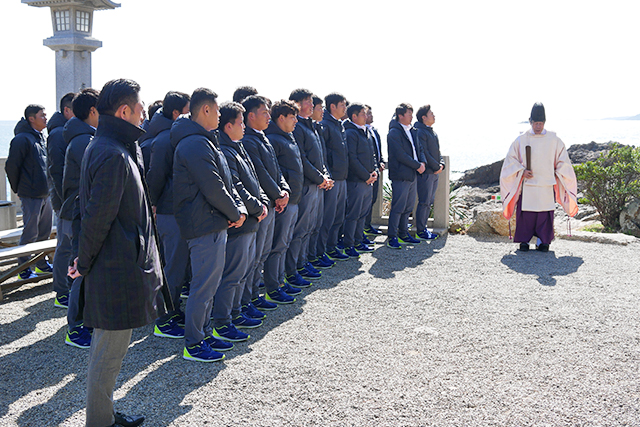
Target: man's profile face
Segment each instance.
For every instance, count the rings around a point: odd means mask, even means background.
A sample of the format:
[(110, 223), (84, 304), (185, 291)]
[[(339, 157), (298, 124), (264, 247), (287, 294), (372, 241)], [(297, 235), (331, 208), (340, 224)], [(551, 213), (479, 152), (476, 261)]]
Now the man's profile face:
[(253, 124), (254, 129), (261, 131), (267, 129), (271, 117), (269, 111), (265, 104), (263, 104), (257, 108), (255, 112), (250, 112), (249, 114), (251, 121), (252, 126)]
[(332, 104), (335, 106), (334, 115), (333, 113), (334, 117), (338, 118), (342, 118), (346, 113), (347, 108), (346, 101), (344, 100), (336, 104)]
[(312, 119), (318, 122), (322, 120), (323, 116), (323, 109), (322, 104), (318, 104), (314, 106), (312, 115), (311, 116)]
[(367, 114), (366, 124), (372, 124), (373, 122), (373, 117), (372, 110), (368, 108), (367, 107), (366, 116)]
[(533, 122), (531, 123), (534, 134), (541, 134), (544, 129), (545, 122)]
[(299, 115), (304, 118), (307, 118), (311, 116), (313, 109), (313, 101), (311, 96), (309, 96), (301, 101), (298, 105), (299, 107)]
[(423, 117), (423, 123), (427, 126), (432, 126), (435, 122), (435, 116), (432, 110), (429, 110), (427, 114)]
[(224, 126), (224, 130), (232, 141), (238, 141), (242, 139), (244, 135), (244, 131), (245, 127), (243, 119), (243, 115), (240, 113), (233, 121), (228, 123)]
[(356, 124), (360, 126), (364, 126), (366, 123), (366, 109), (362, 109), (356, 114), (352, 114), (351, 120)]
[(207, 104), (209, 113), (208, 118), (208, 125), (209, 123), (208, 129), (209, 131), (217, 129), (219, 125), (219, 116), (220, 118), (219, 106), (216, 101), (216, 103), (211, 104)]
[(142, 102), (138, 99), (136, 103), (132, 105), (127, 104), (123, 111), (123, 119), (128, 122), (136, 126), (140, 126), (143, 120), (144, 115), (144, 106)]
[(281, 121), (282, 124), (281, 129), (286, 132), (289, 133), (293, 132), (297, 122), (298, 122), (297, 118), (294, 114), (290, 114), (288, 115), (283, 117)]
[(44, 109), (39, 111), (33, 117), (29, 117), (28, 120), (33, 128), (39, 132), (40, 132), (46, 128), (47, 121), (46, 116)]
[(407, 126), (411, 125), (413, 118), (413, 111), (408, 109), (404, 115), (398, 115), (398, 121), (402, 124), (406, 126)]

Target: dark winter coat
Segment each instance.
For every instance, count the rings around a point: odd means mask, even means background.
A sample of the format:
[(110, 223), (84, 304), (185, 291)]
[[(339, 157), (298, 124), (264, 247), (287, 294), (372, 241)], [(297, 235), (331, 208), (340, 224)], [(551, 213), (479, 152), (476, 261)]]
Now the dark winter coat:
[(67, 120), (62, 113), (56, 111), (47, 124), (48, 135), (47, 142), (47, 169), (50, 188), (50, 192), (52, 208), (57, 212), (60, 210), (63, 201), (62, 190), (62, 184), (67, 144), (63, 136), (63, 130)]
[(402, 126), (397, 120), (393, 119), (390, 123), (387, 139), (388, 153), (389, 162), (388, 164), (389, 176), (392, 181), (413, 181), (417, 176), (417, 170), (420, 166), (421, 161), (426, 163), (419, 143), (417, 145), (417, 136), (414, 128), (411, 129), (412, 136), (415, 144), (415, 148), (418, 160), (414, 160), (412, 144)]
[(187, 240), (228, 229), (228, 221), (237, 222), (242, 214), (248, 213), (233, 185), (231, 174), (225, 157), (219, 147), (216, 132), (209, 132), (197, 123), (188, 118), (180, 118), (174, 122), (170, 133), (171, 141), (176, 147), (174, 157), (173, 182), (174, 214), (183, 238)]
[(152, 202), (158, 214), (164, 214), (173, 215), (173, 161), (175, 150), (175, 146), (172, 142), (170, 136), (170, 132), (173, 120), (166, 118), (159, 110), (152, 118), (149, 128), (149, 134), (154, 135), (151, 144), (150, 160), (148, 165), (146, 177)]
[(83, 316), (85, 326), (109, 330), (121, 330), (135, 328), (149, 324), (165, 313), (165, 307), (157, 303), (162, 300), (158, 294), (163, 287), (162, 270), (150, 200), (145, 190), (140, 151), (136, 141), (142, 132), (140, 128), (113, 116), (101, 115), (96, 133), (86, 150), (82, 163), (80, 185), (81, 229), (79, 237), (78, 268), (83, 277), (81, 300), (84, 304)]
[(64, 128), (63, 135), (67, 144), (67, 150), (65, 156), (65, 161), (62, 190), (63, 201), (60, 213), (60, 218), (71, 221), (80, 217), (79, 198), (78, 200), (80, 182), (82, 158), (87, 147), (91, 139), (95, 133), (95, 129), (80, 119), (74, 117), (68, 121)]
[(348, 181), (367, 181), (370, 177), (370, 175), (376, 168), (374, 149), (374, 142), (365, 130), (360, 129), (348, 119), (344, 123), (347, 140), (349, 166)]
[(346, 140), (346, 133), (342, 122), (336, 119), (325, 109), (322, 122), (323, 130), (323, 135), (327, 152), (327, 167), (333, 179), (337, 181), (346, 180), (349, 168), (348, 151)]
[(301, 157), (303, 165), (304, 175), (304, 185), (318, 185), (323, 182), (328, 173), (324, 163), (324, 154), (321, 142), (315, 130), (312, 119), (298, 117), (298, 121), (293, 132), (293, 135), (300, 149)]
[(426, 160), (426, 173), (431, 174), (439, 170), (440, 166), (445, 164), (440, 153), (439, 140), (437, 134), (434, 132), (432, 127), (427, 126), (421, 122), (416, 122), (414, 126), (417, 131), (417, 139), (420, 145)]
[(14, 130), (14, 137), (11, 142), (8, 156), (5, 165), (5, 169), (11, 188), (19, 197), (34, 198), (44, 198), (48, 197), (49, 190), (46, 167), (47, 161), (47, 154), (45, 145), (43, 135), (35, 130), (26, 119), (22, 118), (17, 124)]
[(265, 132), (265, 133), (274, 149), (281, 171), (290, 189), (290, 195), (289, 204), (298, 204), (301, 198), (304, 181), (304, 176), (302, 160), (299, 148), (293, 135), (294, 134), (283, 132), (272, 120)]
[(247, 127), (242, 142), (254, 165), (259, 181), (261, 187), (271, 201), (270, 207), (275, 206), (275, 200), (280, 198), (281, 191), (291, 192), (290, 188), (281, 171), (275, 151), (267, 136), (257, 132), (253, 129)]

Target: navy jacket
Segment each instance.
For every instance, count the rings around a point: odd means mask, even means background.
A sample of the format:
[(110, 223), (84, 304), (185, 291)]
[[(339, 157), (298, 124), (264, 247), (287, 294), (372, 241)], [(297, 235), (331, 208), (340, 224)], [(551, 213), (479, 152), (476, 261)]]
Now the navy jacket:
[(112, 330), (122, 330), (140, 327), (152, 322), (166, 311), (158, 295), (163, 287), (162, 270), (155, 227), (150, 201), (145, 190), (140, 151), (136, 141), (142, 132), (140, 128), (113, 116), (101, 115), (96, 133), (86, 150), (81, 167), (80, 191), (81, 229), (79, 237), (78, 268), (83, 277), (80, 302), (84, 304), (84, 326)]
[(374, 143), (366, 131), (359, 128), (349, 120), (345, 120), (344, 125), (347, 137), (347, 144), (349, 153), (348, 157), (349, 163), (349, 171), (347, 181), (367, 181), (370, 177), (370, 175), (376, 168), (374, 149), (373, 145)]
[(265, 193), (261, 189), (258, 176), (256, 172), (255, 168), (241, 142), (233, 142), (226, 133), (220, 131), (219, 136), (220, 147), (226, 158), (231, 174), (234, 187), (242, 200), (247, 210), (248, 215), (243, 225), (239, 228), (231, 228), (227, 231), (229, 236), (244, 234), (253, 232), (257, 232), (259, 227), (258, 218), (263, 213), (263, 206), (269, 206), (269, 200)]
[(151, 146), (150, 160), (147, 166), (147, 173), (146, 177), (152, 203), (155, 207), (158, 214), (173, 215), (174, 211), (173, 200), (173, 161), (176, 141), (171, 142), (170, 131), (174, 120), (166, 118), (159, 110), (153, 117), (150, 124), (148, 134), (152, 135)]
[(283, 132), (272, 120), (265, 132), (265, 133), (274, 149), (281, 171), (290, 189), (290, 195), (289, 204), (298, 204), (301, 198), (304, 181), (304, 176), (302, 160), (299, 148), (293, 135), (294, 134)]
[(323, 119), (321, 123), (323, 127), (323, 135), (326, 146), (327, 154), (327, 167), (333, 179), (337, 181), (346, 180), (349, 168), (348, 151), (346, 140), (346, 133), (342, 122), (335, 119), (325, 108)]
[(225, 157), (219, 147), (217, 133), (209, 132), (197, 123), (188, 118), (179, 118), (172, 126), (170, 133), (171, 142), (176, 146), (174, 157), (173, 178), (174, 214), (183, 238), (187, 240), (228, 229), (228, 221), (237, 222), (242, 214), (248, 213), (233, 185), (231, 174)]
[(290, 188), (281, 171), (275, 151), (266, 135), (257, 132), (251, 128), (246, 128), (244, 136), (242, 140), (243, 145), (254, 165), (259, 181), (261, 187), (271, 201), (270, 207), (275, 206), (275, 200), (280, 198), (281, 191), (291, 192)]
[(324, 154), (321, 142), (315, 130), (312, 119), (298, 117), (298, 121), (293, 132), (293, 135), (300, 149), (301, 157), (303, 165), (304, 175), (304, 185), (320, 185), (324, 180), (325, 176), (329, 175), (324, 163)]
[(412, 136), (415, 144), (415, 148), (418, 160), (414, 160), (412, 144), (405, 132), (401, 124), (396, 120), (392, 119), (389, 126), (389, 132), (387, 137), (388, 155), (389, 161), (388, 166), (390, 179), (400, 181), (413, 181), (417, 176), (417, 170), (420, 166), (420, 162), (426, 162), (420, 146), (417, 142), (417, 136), (414, 128), (411, 129)]
[(47, 155), (43, 135), (32, 128), (30, 124), (26, 119), (22, 118), (17, 124), (14, 130), (15, 137), (11, 140), (9, 152), (5, 165), (5, 169), (11, 188), (19, 197), (36, 198), (47, 198), (49, 191), (46, 168), (47, 160)]
[(50, 189), (51, 202), (53, 208), (57, 213), (61, 208), (63, 199), (62, 192), (62, 184), (67, 144), (63, 136), (63, 130), (67, 120), (62, 113), (56, 111), (47, 124), (48, 135), (47, 142), (47, 167)]
[(373, 142), (375, 145), (375, 150), (377, 165), (377, 167), (380, 167), (380, 164), (384, 163), (384, 159), (382, 155), (381, 144), (381, 139), (380, 135), (378, 131), (375, 127), (371, 126), (369, 126), (369, 130), (372, 134), (372, 138)]
[(440, 153), (439, 140), (437, 134), (433, 131), (432, 127), (427, 126), (421, 122), (416, 122), (414, 126), (417, 131), (417, 137), (426, 160), (426, 173), (431, 174), (439, 170), (440, 166), (445, 164)]
[(79, 198), (78, 200), (81, 171), (81, 164), (84, 153), (91, 139), (95, 133), (95, 129), (80, 119), (74, 117), (68, 121), (64, 128), (63, 133), (67, 146), (62, 187), (63, 201), (59, 216), (63, 219), (71, 221), (80, 217)]

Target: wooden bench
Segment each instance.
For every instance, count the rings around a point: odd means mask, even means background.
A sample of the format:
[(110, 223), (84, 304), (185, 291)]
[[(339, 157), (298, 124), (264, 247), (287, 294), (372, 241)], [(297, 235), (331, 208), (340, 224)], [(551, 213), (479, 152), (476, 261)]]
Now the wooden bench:
[(52, 273), (39, 274), (38, 277), (23, 280), (21, 279), (17, 281), (9, 283), (4, 283), (9, 279), (42, 259), (47, 255), (55, 252), (57, 244), (57, 239), (50, 239), (48, 240), (0, 249), (0, 261), (10, 260), (25, 256), (32, 256), (29, 260), (10, 269), (0, 275), (0, 301), (2, 298), (2, 291), (8, 289), (15, 288), (27, 283), (37, 282), (52, 277)]
[[(20, 238), (22, 234), (23, 228), (19, 227), (20, 228), (9, 229), (0, 231), (0, 247), (12, 247), (18, 244)], [(56, 236), (57, 232), (56, 226), (52, 227), (51, 235), (52, 237)]]

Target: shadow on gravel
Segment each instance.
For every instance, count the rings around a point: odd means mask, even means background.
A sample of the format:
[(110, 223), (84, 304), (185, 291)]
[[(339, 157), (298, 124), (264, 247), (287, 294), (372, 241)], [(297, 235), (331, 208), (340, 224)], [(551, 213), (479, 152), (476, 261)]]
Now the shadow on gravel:
[(446, 245), (447, 239), (447, 233), (432, 241), (425, 241), (416, 245), (405, 245), (400, 249), (393, 249), (383, 246), (377, 249), (372, 254), (375, 261), (368, 272), (376, 278), (386, 279), (395, 277), (395, 272), (403, 270), (408, 267), (415, 267), (439, 252)]
[(565, 276), (576, 272), (584, 262), (581, 257), (571, 256), (564, 256), (557, 258), (554, 251), (546, 253), (534, 251), (525, 252), (518, 251), (503, 256), (501, 262), (512, 270), (516, 272), (528, 275), (536, 275), (539, 283), (545, 286), (555, 286), (557, 282), (555, 277), (560, 276)]

